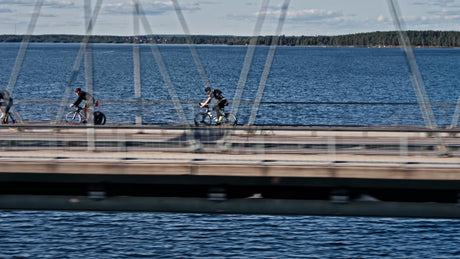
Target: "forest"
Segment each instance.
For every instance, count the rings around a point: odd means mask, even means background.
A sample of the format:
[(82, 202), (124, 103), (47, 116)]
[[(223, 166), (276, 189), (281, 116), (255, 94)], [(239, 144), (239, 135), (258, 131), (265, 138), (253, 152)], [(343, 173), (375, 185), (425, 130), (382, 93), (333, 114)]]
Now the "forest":
[[(288, 36), (282, 35), (278, 37), (277, 45), (284, 46), (320, 46), (343, 47), (395, 47), (399, 46), (398, 32), (394, 31), (361, 33), (333, 36)], [(248, 45), (252, 37), (248, 36), (214, 35), (191, 35), (188, 37), (184, 35), (150, 35), (128, 36), (91, 35), (89, 38), (89, 43), (113, 43), (130, 44), (134, 43), (145, 44), (151, 43), (160, 44), (201, 44), (224, 45)], [(434, 48), (456, 48), (460, 47), (460, 31), (406, 31), (412, 47)], [(29, 42), (66, 43), (81, 43), (84, 39), (84, 35), (49, 34), (45, 35), (29, 35)], [(0, 42), (20, 42), (24, 39), (25, 35), (0, 35)], [(273, 36), (257, 36), (257, 45), (272, 45)]]

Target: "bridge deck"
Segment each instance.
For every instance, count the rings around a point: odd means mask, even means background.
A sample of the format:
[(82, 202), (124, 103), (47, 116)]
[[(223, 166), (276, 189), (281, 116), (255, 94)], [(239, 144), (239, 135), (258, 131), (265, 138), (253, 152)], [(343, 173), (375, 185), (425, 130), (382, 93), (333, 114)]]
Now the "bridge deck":
[[(100, 210), (194, 212), (262, 213), (324, 215), (447, 217), (460, 217), (458, 202), (460, 187), (460, 157), (455, 154), (460, 141), (450, 132), (429, 133), (421, 131), (407, 131), (381, 130), (371, 131), (259, 129), (255, 131), (240, 129), (227, 134), (227, 146), (221, 143), (227, 133), (220, 128), (193, 130), (194, 139), (199, 140), (200, 148), (191, 149), (184, 129), (160, 128), (63, 128), (59, 129), (41, 128), (6, 129), (1, 128), (0, 140), (3, 144), (0, 149), (0, 209)], [(439, 153), (439, 145), (449, 147), (449, 153)], [(94, 139), (94, 148), (89, 148), (88, 141)]]

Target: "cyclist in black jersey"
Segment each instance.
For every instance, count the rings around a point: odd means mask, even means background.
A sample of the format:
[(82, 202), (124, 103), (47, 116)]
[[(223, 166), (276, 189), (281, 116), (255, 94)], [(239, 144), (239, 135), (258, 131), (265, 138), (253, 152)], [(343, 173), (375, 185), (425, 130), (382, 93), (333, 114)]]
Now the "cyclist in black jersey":
[(72, 107), (76, 107), (83, 101), (87, 102), (83, 105), (82, 110), (84, 111), (84, 115), (86, 119), (87, 117), (87, 109), (93, 106), (95, 102), (93, 97), (88, 93), (84, 91), (81, 90), (81, 88), (76, 88), (75, 93), (78, 97), (78, 98), (74, 103), (69, 106)]
[[(7, 91), (4, 91), (0, 90), (0, 110), (3, 114), (3, 116), (2, 123), (6, 123), (6, 122), (8, 118), (7, 116), (9, 111), (13, 104), (13, 100)], [(3, 110), (2, 106), (5, 106), (5, 109)]]
[(223, 95), (221, 90), (217, 89), (212, 90), (211, 87), (206, 87), (205, 90), (206, 94), (209, 96), (207, 100), (199, 107), (203, 108), (207, 105), (214, 99), (216, 100), (216, 103), (213, 108), (217, 115), (219, 124), (222, 120), (223, 120), (224, 116), (221, 112), (222, 109), (228, 104), (226, 99)]

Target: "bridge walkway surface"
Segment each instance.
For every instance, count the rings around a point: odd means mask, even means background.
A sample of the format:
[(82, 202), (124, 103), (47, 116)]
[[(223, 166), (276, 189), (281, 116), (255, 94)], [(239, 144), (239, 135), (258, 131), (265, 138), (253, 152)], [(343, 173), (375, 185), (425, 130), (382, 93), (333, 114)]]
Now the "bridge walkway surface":
[(191, 128), (193, 142), (186, 133), (187, 129), (176, 127), (94, 127), (1, 127), (0, 133), (0, 208), (11, 210), (78, 210), (154, 212), (233, 213), (308, 215), (420, 217), (460, 218), (460, 157), (458, 153), (459, 138), (456, 131), (399, 130), (391, 129), (313, 129), (266, 128), (229, 130), (222, 128)]

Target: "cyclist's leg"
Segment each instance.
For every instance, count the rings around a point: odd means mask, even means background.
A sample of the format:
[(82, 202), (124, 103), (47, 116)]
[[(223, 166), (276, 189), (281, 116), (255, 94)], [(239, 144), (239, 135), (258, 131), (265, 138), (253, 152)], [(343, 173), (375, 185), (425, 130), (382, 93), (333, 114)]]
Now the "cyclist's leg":
[(0, 123), (3, 124), (4, 121), (3, 120), (6, 114), (2, 108), (3, 104), (3, 103), (0, 102), (0, 119), (1, 119)]
[(93, 110), (92, 107), (92, 103), (87, 103), (89, 102), (85, 103), (82, 107), (84, 118), (85, 121), (89, 120), (88, 116), (88, 112), (89, 110)]
[(227, 102), (226, 99), (223, 99), (219, 101), (214, 108), (218, 107), (217, 108), (216, 111), (215, 109), (218, 119), (219, 122), (223, 122), (222, 121), (224, 117), (223, 111), (225, 106)]
[(7, 105), (5, 109), (5, 114), (8, 114), (13, 104), (13, 102), (11, 99), (8, 103), (7, 101)]
[[(13, 104), (12, 100), (8, 101), (10, 102), (6, 102), (6, 106), (3, 112), (3, 110), (2, 110), (4, 117), (3, 115), (2, 121), (3, 123), (7, 123), (9, 114), (9, 112)], [(1, 107), (0, 109), (1, 111)]]
[(222, 112), (222, 111), (224, 108), (227, 102), (226, 99), (223, 99), (221, 100), (217, 103), (216, 104), (213, 108), (214, 112), (215, 111), (218, 118), (223, 115)]

